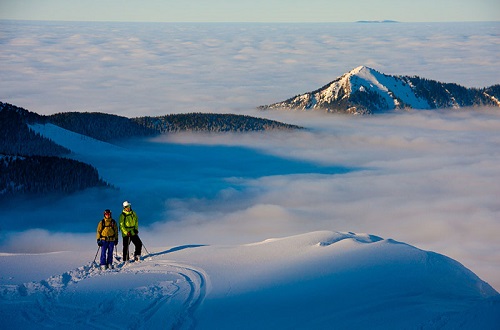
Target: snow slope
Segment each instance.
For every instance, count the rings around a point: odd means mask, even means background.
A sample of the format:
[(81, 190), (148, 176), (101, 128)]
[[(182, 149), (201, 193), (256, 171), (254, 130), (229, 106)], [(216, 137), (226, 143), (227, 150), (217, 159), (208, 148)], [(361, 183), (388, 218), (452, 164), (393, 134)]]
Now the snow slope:
[[(27, 329), (44, 327), (59, 328), (70, 326), (74, 329), (113, 329), (123, 328), (146, 329), (255, 329), (288, 328), (311, 329), (352, 328), (398, 329), (473, 328), (478, 325), (483, 329), (495, 329), (500, 323), (500, 297), (496, 291), (459, 263), (442, 255), (421, 250), (403, 243), (363, 234), (320, 231), (251, 244), (230, 246), (182, 246), (155, 249), (140, 262), (120, 264), (114, 270), (100, 271), (89, 263), (42, 280), (18, 284), (5, 284), (0, 287), (0, 316), (6, 329)], [(14, 258), (4, 255), (0, 257), (4, 266), (22, 262), (25, 256), (19, 254)], [(70, 255), (58, 254), (63, 259)]]
[(409, 84), (405, 83), (400, 79), (393, 76), (385, 75), (371, 68), (364, 66), (359, 66), (347, 74), (347, 78), (350, 81), (351, 93), (357, 90), (367, 88), (380, 94), (386, 101), (389, 109), (394, 109), (400, 106), (398, 99), (402, 100), (406, 104), (410, 105), (413, 109), (429, 109), (430, 105), (423, 99), (417, 97)]

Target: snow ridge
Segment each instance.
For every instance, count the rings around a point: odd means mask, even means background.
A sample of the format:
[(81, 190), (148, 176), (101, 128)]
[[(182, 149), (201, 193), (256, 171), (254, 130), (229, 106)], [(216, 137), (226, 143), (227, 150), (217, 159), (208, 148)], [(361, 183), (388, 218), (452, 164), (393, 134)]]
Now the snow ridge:
[(320, 246), (329, 246), (336, 243), (346, 239), (349, 239), (355, 241), (359, 243), (372, 243), (376, 242), (381, 241), (384, 239), (382, 238), (377, 236), (365, 234), (358, 234), (350, 232), (346, 233), (343, 233), (339, 232), (337, 233), (336, 233), (328, 239), (322, 241), (317, 244)]
[(151, 254), (142, 261), (120, 264), (115, 269), (101, 270), (90, 263), (39, 282), (0, 286), (0, 314), (5, 328), (37, 329), (43, 327), (61, 328), (69, 326), (73, 329), (120, 329), (124, 328), (145, 329), (257, 329), (278, 327), (285, 328), (422, 328), (426, 329), (445, 328), (450, 324), (472, 324), (477, 316), (481, 316), (483, 329), (495, 329), (500, 317), (500, 296), (496, 291), (459, 263), (440, 254), (424, 251), (403, 243), (368, 234), (319, 231), (287, 237), (270, 239), (259, 243), (231, 246), (184, 245)]

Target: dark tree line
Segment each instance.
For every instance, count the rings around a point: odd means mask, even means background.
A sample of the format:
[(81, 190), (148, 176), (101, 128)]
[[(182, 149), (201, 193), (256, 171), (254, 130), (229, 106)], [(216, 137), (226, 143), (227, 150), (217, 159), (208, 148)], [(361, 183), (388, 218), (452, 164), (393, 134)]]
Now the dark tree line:
[(497, 106), (486, 93), (490, 95), (498, 97), (500, 85), (495, 85), (488, 88), (481, 89), (473, 88), (469, 88), (453, 83), (444, 83), (415, 76), (413, 77), (401, 77), (411, 84), (416, 95), (426, 100), (431, 107), (436, 109), (441, 108), (447, 108), (457, 106), (461, 107), (482, 106)]
[(128, 118), (109, 114), (94, 112), (90, 113), (78, 112), (68, 112), (55, 114), (47, 117), (47, 120), (56, 125), (71, 131), (103, 141), (109, 141), (135, 137), (146, 137), (156, 135), (155, 131), (140, 125), (136, 122)]
[(54, 193), (70, 193), (92, 187), (102, 187), (109, 185), (100, 179), (97, 170), (93, 167), (89, 165), (75, 160), (52, 156), (0, 156), (0, 195), (11, 195), (20, 193), (31, 194)]
[(144, 117), (132, 119), (142, 126), (156, 131), (160, 133), (186, 131), (203, 132), (246, 132), (255, 131), (300, 129), (301, 127), (271, 120), (244, 115), (226, 114), (200, 113), (190, 113), (186, 114), (177, 114), (155, 117)]
[(95, 112), (91, 113), (69, 112), (52, 115), (47, 117), (48, 121), (56, 125), (80, 134), (104, 141), (109, 141), (137, 137), (148, 137), (164, 133), (184, 131), (225, 132), (244, 132), (283, 129), (298, 129), (300, 127), (271, 120), (243, 115), (225, 114), (201, 113), (176, 114), (154, 117), (141, 117), (129, 119), (125, 117)]
[(29, 114), (28, 111), (8, 104), (0, 103), (0, 154), (17, 155), (40, 155), (53, 156), (69, 154), (69, 150), (40, 135), (29, 128), (27, 122), (37, 120), (37, 117)]

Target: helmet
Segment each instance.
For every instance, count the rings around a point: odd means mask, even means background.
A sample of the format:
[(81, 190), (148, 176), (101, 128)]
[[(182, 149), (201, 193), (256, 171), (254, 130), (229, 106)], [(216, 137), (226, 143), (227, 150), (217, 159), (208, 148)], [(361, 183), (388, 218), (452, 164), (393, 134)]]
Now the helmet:
[(130, 206), (131, 206), (131, 203), (127, 201), (124, 201), (122, 205), (123, 205), (123, 208)]
[(106, 215), (111, 216), (111, 211), (108, 209), (107, 208), (104, 212), (105, 217)]

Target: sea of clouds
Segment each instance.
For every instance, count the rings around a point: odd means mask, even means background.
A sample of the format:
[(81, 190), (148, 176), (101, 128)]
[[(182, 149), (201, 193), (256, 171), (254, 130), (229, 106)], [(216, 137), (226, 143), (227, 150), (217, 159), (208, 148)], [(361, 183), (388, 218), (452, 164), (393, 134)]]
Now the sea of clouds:
[(500, 152), (500, 115), (497, 109), (466, 109), (462, 111), (419, 111), (362, 117), (286, 112), (257, 112), (254, 107), (275, 102), (318, 88), (358, 65), (366, 65), (387, 74), (413, 75), (473, 87), (484, 87), (499, 83), (500, 23), (296, 24), (179, 24), (22, 22), (2, 21), (0, 25), (0, 57), (1, 61), (0, 100), (43, 114), (70, 111), (101, 111), (130, 117), (199, 111), (242, 113), (271, 118), (309, 128), (294, 132), (208, 135), (200, 134), (180, 134), (165, 136), (149, 141), (131, 141), (123, 145), (88, 148), (75, 157), (95, 165), (103, 177), (120, 189), (111, 191), (90, 191), (59, 199), (49, 197), (20, 205), (13, 203), (0, 211), (3, 223), (0, 238), (0, 252), (38, 252), (83, 249), (93, 242), (94, 229), (104, 208), (111, 208), (117, 217), (122, 200), (130, 198), (141, 219), (141, 234), (148, 248), (188, 244), (238, 244), (318, 230), (349, 231), (379, 235), (444, 254), (458, 260), (496, 288), (500, 289), (500, 243), (496, 235), (500, 230)]
[(485, 87), (498, 83), (499, 62), (497, 58), (499, 46), (499, 23), (414, 23), (384, 24), (341, 23), (331, 24), (256, 24), (104, 23), (30, 22), (0, 21), (0, 59), (2, 63), (0, 87), (0, 99), (43, 114), (70, 111), (100, 111), (128, 116), (153, 115), (191, 111), (228, 112), (240, 111), (275, 102), (318, 88), (360, 65), (365, 65), (387, 74), (398, 75), (414, 75), (445, 82), (454, 82), (469, 87)]

